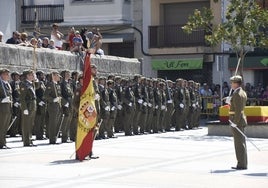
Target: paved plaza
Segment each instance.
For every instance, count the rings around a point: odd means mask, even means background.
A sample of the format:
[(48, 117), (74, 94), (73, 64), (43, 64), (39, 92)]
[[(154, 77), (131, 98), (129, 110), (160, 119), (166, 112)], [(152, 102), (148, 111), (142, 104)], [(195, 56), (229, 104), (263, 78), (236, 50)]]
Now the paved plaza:
[(11, 138), (7, 139), (7, 145), (12, 149), (0, 150), (0, 188), (11, 188), (16, 187), (25, 188), (34, 187), (43, 188), (47, 187), (51, 188), (72, 187), (86, 188), (90, 187), (97, 188), (107, 187), (112, 188), (162, 188), (176, 187), (183, 188), (187, 187), (202, 188), (235, 188), (239, 187), (248, 188), (268, 188), (268, 139), (260, 139), (252, 138), (252, 140), (262, 151), (257, 150), (247, 141), (249, 166), (248, 170), (236, 171), (230, 168), (236, 165), (236, 162), (232, 137), (212, 136), (207, 136), (207, 127), (202, 127), (198, 129), (176, 132), (170, 132), (159, 134), (155, 134), (132, 136), (123, 136), (123, 133), (117, 134), (118, 138), (102, 140), (98, 140), (94, 142), (94, 154), (100, 157), (99, 159), (86, 160), (82, 162), (74, 160), (74, 143), (69, 143), (53, 145), (48, 145), (48, 140), (34, 141), (37, 147), (22, 147), (21, 137)]

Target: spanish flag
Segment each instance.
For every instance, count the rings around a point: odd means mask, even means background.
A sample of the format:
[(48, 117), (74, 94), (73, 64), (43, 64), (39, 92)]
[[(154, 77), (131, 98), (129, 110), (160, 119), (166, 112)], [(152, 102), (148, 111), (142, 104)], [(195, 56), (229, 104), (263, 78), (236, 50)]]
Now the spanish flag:
[(93, 143), (94, 139), (94, 131), (97, 121), (97, 113), (95, 105), (95, 93), (93, 85), (93, 78), (91, 73), (90, 54), (87, 53), (85, 59), (84, 63), (83, 80), (83, 85), (81, 91), (79, 110), (78, 124), (77, 128), (76, 141), (76, 158), (81, 161), (92, 152)]

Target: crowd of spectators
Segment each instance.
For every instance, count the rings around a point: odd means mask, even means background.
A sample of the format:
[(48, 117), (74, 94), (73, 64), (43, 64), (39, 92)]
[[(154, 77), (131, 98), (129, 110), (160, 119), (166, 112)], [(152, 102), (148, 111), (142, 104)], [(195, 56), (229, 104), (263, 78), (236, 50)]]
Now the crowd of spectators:
[[(224, 98), (228, 97), (231, 94), (230, 87), (227, 82), (224, 82), (222, 87), (221, 89), (221, 85), (217, 84), (208, 85), (207, 83), (203, 83), (200, 89), (200, 93), (202, 97), (203, 101), (203, 105), (202, 112), (203, 114), (218, 115), (219, 113), (219, 107), (223, 105), (226, 105)], [(264, 87), (262, 83), (259, 83), (255, 86), (251, 85), (250, 83), (246, 83), (244, 86), (248, 98), (247, 102), (247, 106), (267, 106), (268, 104), (268, 86)]]
[[(104, 55), (104, 51), (101, 49), (102, 43), (102, 36), (100, 32), (99, 28), (94, 28), (90, 31), (84, 27), (81, 31), (77, 30), (72, 26), (66, 36), (59, 30), (59, 26), (57, 23), (53, 23), (50, 38), (46, 37), (47, 36), (41, 37), (29, 37), (26, 32), (22, 32), (14, 31), (11, 38), (6, 41), (7, 44), (13, 44), (21, 46), (41, 48), (47, 48), (57, 50), (65, 50), (70, 51), (73, 53), (77, 53), (81, 55), (83, 51), (101, 55)], [(0, 30), (0, 42), (3, 42), (3, 34)]]

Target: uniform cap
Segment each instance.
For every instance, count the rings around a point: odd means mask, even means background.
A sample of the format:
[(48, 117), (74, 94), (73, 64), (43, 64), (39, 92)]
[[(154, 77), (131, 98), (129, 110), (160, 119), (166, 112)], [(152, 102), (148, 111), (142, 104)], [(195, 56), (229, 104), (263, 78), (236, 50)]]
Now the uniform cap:
[(189, 80), (188, 83), (194, 83), (194, 81), (193, 80)]
[(4, 69), (0, 69), (0, 74), (8, 72), (7, 73), (11, 72), (9, 70), (9, 69), (3, 68)]
[(115, 80), (121, 80), (122, 79), (121, 76), (115, 76)]
[(55, 75), (59, 75), (57, 76), (62, 77), (58, 71), (56, 70), (55, 70), (51, 72), (51, 74)]
[(113, 84), (115, 82), (113, 80), (109, 80), (108, 79), (107, 84)]
[(176, 78), (176, 82), (180, 82), (184, 80), (182, 78), (178, 78), (177, 80)]
[(237, 76), (232, 76), (230, 79), (231, 82), (238, 83), (242, 83), (242, 77), (239, 75), (235, 75)]
[(104, 80), (106, 80), (106, 77), (102, 76), (100, 76), (99, 79), (99, 81)]
[(33, 74), (35, 72), (32, 70), (25, 70), (23, 71), (23, 75), (25, 75), (25, 76), (29, 74)]
[(20, 75), (19, 72), (15, 71), (11, 73), (11, 76)]

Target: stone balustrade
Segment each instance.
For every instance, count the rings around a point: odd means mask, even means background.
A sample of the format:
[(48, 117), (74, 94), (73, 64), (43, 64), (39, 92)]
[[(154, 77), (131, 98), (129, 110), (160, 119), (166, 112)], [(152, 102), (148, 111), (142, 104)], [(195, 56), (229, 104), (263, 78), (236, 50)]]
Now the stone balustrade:
[[(80, 56), (75, 54), (68, 51), (64, 51), (54, 50), (43, 48), (39, 48), (35, 49), (31, 47), (26, 47), (15, 45), (0, 43), (0, 68), (8, 68), (11, 72), (16, 71), (21, 72), (26, 69), (34, 69), (41, 70), (47, 73), (53, 70), (57, 70), (59, 71), (67, 69), (71, 71), (82, 71), (83, 64), (83, 60)], [(97, 64), (99, 75), (105, 75), (112, 74), (124, 76), (132, 76), (135, 74), (141, 74), (141, 63), (135, 58), (125, 58), (105, 55), (101, 56), (97, 55), (91, 55), (91, 62)]]

